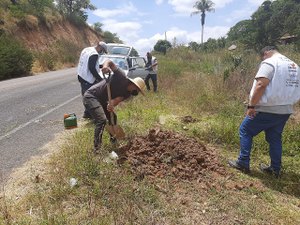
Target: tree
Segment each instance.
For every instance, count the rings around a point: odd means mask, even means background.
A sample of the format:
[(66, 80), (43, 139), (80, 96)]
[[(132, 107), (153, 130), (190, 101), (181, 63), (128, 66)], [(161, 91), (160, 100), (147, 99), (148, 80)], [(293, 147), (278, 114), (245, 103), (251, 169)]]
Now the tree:
[(97, 23), (94, 23), (93, 27), (96, 32), (101, 33), (103, 32), (102, 28), (103, 24), (99, 22), (95, 22)]
[(191, 15), (191, 16), (194, 15), (202, 13), (201, 14), (201, 24), (202, 28), (201, 39), (201, 44), (203, 44), (203, 40), (204, 28), (205, 22), (206, 12), (209, 12), (214, 11), (214, 7), (213, 9), (214, 3), (210, 0), (199, 0), (201, 1), (197, 1), (194, 5), (193, 8), (196, 8), (196, 11), (192, 12)]
[(51, 8), (55, 5), (53, 5), (53, 0), (28, 0), (28, 4), (27, 9), (28, 13), (32, 13), (34, 15), (39, 16), (37, 17), (42, 18), (44, 15), (44, 11), (45, 13), (46, 8)]
[(123, 43), (122, 39), (121, 41), (120, 39), (117, 35), (116, 33), (112, 33), (108, 31), (105, 31), (103, 34), (103, 40), (107, 43)]
[(275, 45), (279, 43), (280, 38), (286, 34), (294, 35), (300, 37), (300, 30), (299, 26), (300, 20), (300, 7), (299, 0), (278, 0), (274, 1), (264, 1), (257, 11), (253, 13), (250, 20), (245, 20), (241, 21), (231, 28), (228, 34), (227, 40), (233, 42), (239, 42), (245, 45), (249, 48), (259, 50), (263, 47), (267, 45)]
[(166, 40), (158, 40), (154, 47), (154, 50), (166, 54), (167, 49), (171, 48), (172, 46), (170, 42)]
[(230, 29), (228, 33), (227, 34), (227, 42), (232, 43), (240, 43), (244, 44), (248, 47), (254, 46), (255, 37), (255, 33), (256, 29), (253, 24), (253, 21), (251, 20), (242, 20), (232, 27)]
[(134, 48), (132, 48), (130, 55), (131, 56), (138, 57), (139, 55), (136, 49)]
[(97, 8), (89, 2), (91, 1), (89, 0), (56, 0), (58, 10), (65, 15), (72, 18), (73, 17), (77, 17), (85, 21), (87, 20), (87, 14), (86, 14), (85, 10), (89, 9), (90, 10), (94, 10)]

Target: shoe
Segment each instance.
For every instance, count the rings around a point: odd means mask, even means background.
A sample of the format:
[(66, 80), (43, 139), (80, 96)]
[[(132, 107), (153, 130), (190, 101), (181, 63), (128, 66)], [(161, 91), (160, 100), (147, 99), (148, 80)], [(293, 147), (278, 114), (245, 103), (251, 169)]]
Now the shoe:
[(84, 114), (82, 117), (82, 118), (87, 119), (91, 119), (93, 118), (89, 115)]
[(250, 173), (250, 169), (239, 164), (237, 160), (229, 160), (228, 163), (230, 167), (231, 165), (231, 167), (239, 170), (242, 171), (242, 172), (247, 174)]
[(277, 178), (279, 178), (280, 174), (280, 172), (273, 169), (272, 167), (265, 164), (260, 164), (260, 170), (265, 173), (267, 173), (273, 175)]

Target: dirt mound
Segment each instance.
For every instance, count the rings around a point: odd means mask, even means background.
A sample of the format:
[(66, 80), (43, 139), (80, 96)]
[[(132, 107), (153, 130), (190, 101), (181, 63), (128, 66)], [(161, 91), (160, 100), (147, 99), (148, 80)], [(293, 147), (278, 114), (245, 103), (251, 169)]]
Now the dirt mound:
[(196, 141), (195, 139), (187, 137), (181, 134), (169, 131), (163, 131), (159, 129), (150, 129), (148, 136), (137, 136), (130, 140), (126, 146), (120, 147), (118, 153), (120, 157), (120, 162), (127, 160), (139, 178), (143, 178), (144, 176), (148, 176), (156, 178), (162, 178), (166, 176), (171, 176), (178, 179), (189, 180), (196, 180), (201, 181), (204, 177), (208, 177), (212, 173), (221, 175), (225, 175), (225, 169), (219, 162), (216, 152), (207, 148), (202, 144)]

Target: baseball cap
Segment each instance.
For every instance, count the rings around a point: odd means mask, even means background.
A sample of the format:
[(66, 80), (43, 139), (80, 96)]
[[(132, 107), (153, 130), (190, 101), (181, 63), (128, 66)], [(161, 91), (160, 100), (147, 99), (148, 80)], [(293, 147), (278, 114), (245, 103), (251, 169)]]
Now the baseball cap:
[(107, 46), (105, 42), (101, 41), (100, 41), (98, 45), (102, 47), (105, 52), (106, 54), (107, 52)]

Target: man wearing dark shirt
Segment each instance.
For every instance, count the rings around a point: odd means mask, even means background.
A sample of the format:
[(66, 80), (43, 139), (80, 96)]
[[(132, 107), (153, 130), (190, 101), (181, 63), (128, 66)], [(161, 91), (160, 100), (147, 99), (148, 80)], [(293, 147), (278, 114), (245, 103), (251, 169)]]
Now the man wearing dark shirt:
[[(98, 61), (99, 55), (106, 53), (107, 53), (107, 47), (105, 42), (99, 42), (96, 46), (92, 47), (88, 47), (82, 50), (80, 57), (78, 66), (77, 70), (78, 76), (78, 81), (80, 82), (81, 86), (81, 94), (84, 95), (85, 91), (93, 85), (101, 81), (102, 79), (98, 72), (99, 70), (99, 59)], [(83, 118), (91, 118), (91, 117), (86, 109), (83, 116)]]
[[(100, 150), (102, 142), (102, 136), (107, 119), (110, 125), (110, 112), (113, 112), (115, 107), (121, 102), (127, 99), (132, 96), (136, 96), (140, 91), (143, 95), (143, 90), (145, 86), (144, 80), (142, 78), (138, 77), (134, 79), (127, 78), (123, 70), (119, 68), (110, 60), (106, 60), (103, 64), (102, 69), (102, 73), (105, 74), (113, 72), (109, 80), (111, 89), (111, 104), (108, 104), (107, 81), (103, 80), (89, 88), (84, 94), (83, 103), (86, 108), (92, 117), (94, 121), (95, 125), (94, 138), (94, 152), (96, 153)], [(116, 114), (113, 113), (115, 124), (117, 119)]]

